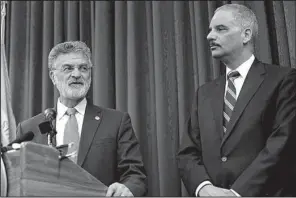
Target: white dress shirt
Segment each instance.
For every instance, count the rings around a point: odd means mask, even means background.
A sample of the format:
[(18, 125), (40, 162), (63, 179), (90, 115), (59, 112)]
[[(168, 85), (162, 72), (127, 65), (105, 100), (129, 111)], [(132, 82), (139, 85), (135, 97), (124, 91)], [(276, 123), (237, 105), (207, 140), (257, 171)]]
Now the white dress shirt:
[[(252, 55), (248, 60), (243, 63), (238, 67), (234, 70), (233, 71), (237, 71), (240, 73), (240, 76), (234, 79), (234, 85), (236, 89), (236, 100), (240, 92), (247, 75), (251, 66), (254, 61), (255, 58), (253, 54)], [(231, 72), (232, 72), (232, 70), (226, 66), (226, 80), (225, 89), (225, 93), (226, 95), (226, 91), (228, 84), (227, 75)]]
[[(251, 66), (253, 63), (255, 58), (253, 54), (252, 54), (250, 58), (234, 70), (233, 71), (238, 71), (240, 74), (240, 76), (234, 79), (234, 85), (236, 89), (236, 100), (242, 88), (244, 82)], [(206, 185), (211, 185), (213, 184), (209, 181), (204, 181), (198, 186), (195, 192), (195, 194), (197, 197), (200, 190), (200, 189)], [(226, 76), (226, 82), (225, 87), (224, 96), (226, 95), (226, 91), (228, 84), (227, 75)], [(229, 72), (232, 72), (232, 70), (226, 66), (226, 74), (229, 74)], [(240, 196), (238, 193), (231, 189), (230, 189), (236, 196)]]
[[(69, 118), (69, 117), (66, 113), (66, 112), (68, 108), (60, 102), (60, 99), (58, 99), (57, 106), (56, 128), (57, 133), (56, 136), (56, 145), (58, 146), (64, 144), (63, 142), (64, 140), (64, 132), (65, 126)], [(83, 100), (74, 107), (77, 111), (75, 115), (78, 123), (78, 125), (79, 139), (81, 136), (82, 126), (86, 108), (87, 102), (86, 98), (83, 99)]]

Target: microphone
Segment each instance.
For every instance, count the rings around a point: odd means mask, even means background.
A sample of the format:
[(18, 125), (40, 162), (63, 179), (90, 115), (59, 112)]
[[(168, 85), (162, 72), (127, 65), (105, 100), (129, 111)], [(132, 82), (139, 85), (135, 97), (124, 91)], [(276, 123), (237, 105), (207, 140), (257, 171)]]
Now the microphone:
[(53, 131), (52, 125), (50, 121), (45, 121), (47, 122), (43, 122), (38, 125), (39, 128), (41, 133), (44, 134), (51, 133), (52, 129)]
[(25, 141), (29, 141), (33, 139), (34, 135), (35, 134), (31, 131), (28, 132), (24, 134), (20, 137), (16, 139), (7, 145), (8, 146), (10, 146), (15, 143), (20, 143)]
[(9, 150), (13, 149), (12, 144), (17, 143), (19, 144), (25, 141), (31, 141), (34, 137), (34, 133), (31, 131), (28, 132), (24, 134), (20, 137), (16, 139), (10, 143), (5, 147), (3, 147), (1, 148), (1, 152), (5, 152)]
[(52, 121), (56, 119), (56, 115), (57, 115), (56, 111), (52, 108), (49, 108), (45, 110), (44, 113), (45, 116), (47, 120)]
[(53, 122), (56, 118), (57, 113), (56, 112), (53, 108), (49, 108), (44, 111), (44, 114), (45, 118), (49, 121), (44, 122), (40, 124), (39, 123), (39, 128), (42, 134), (46, 133), (48, 138), (48, 145), (51, 146), (53, 145), (53, 138), (56, 134), (56, 130), (54, 129)]

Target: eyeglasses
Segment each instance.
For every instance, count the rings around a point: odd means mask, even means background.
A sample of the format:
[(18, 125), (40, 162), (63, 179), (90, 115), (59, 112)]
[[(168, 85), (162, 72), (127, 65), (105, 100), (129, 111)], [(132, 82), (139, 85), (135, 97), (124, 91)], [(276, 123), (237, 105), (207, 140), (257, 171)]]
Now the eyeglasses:
[(71, 73), (73, 72), (75, 68), (79, 68), (78, 69), (81, 73), (85, 73), (90, 72), (88, 71), (92, 68), (86, 65), (80, 65), (76, 67), (75, 67), (71, 65), (63, 65), (62, 67), (58, 69), (57, 68), (53, 68), (50, 70), (58, 70), (64, 73)]

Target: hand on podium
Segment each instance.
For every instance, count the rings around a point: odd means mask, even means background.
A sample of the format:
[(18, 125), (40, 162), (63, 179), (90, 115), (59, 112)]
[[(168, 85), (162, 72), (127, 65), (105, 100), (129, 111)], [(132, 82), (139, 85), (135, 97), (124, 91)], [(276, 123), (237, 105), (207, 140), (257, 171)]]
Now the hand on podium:
[(129, 189), (123, 184), (116, 182), (112, 184), (108, 187), (108, 189), (106, 195), (107, 197), (116, 196), (120, 196), (133, 197), (133, 195)]

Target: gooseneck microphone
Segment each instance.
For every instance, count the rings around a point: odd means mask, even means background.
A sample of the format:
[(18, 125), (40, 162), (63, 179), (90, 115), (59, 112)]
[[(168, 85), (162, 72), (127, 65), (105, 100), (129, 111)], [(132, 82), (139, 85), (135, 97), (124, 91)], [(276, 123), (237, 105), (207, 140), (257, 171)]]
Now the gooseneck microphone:
[(53, 108), (49, 108), (44, 111), (44, 115), (47, 121), (40, 124), (39, 123), (39, 128), (42, 134), (46, 133), (48, 138), (48, 145), (51, 146), (53, 145), (53, 138), (56, 134), (56, 131), (53, 125), (53, 122), (56, 118), (57, 113), (56, 112)]
[(5, 152), (9, 150), (10, 150), (14, 149), (12, 148), (12, 144), (16, 143), (20, 143), (19, 144), (26, 141), (31, 141), (34, 137), (34, 133), (31, 131), (30, 131), (17, 138), (6, 146), (7, 147), (2, 147), (1, 150), (1, 152)]

